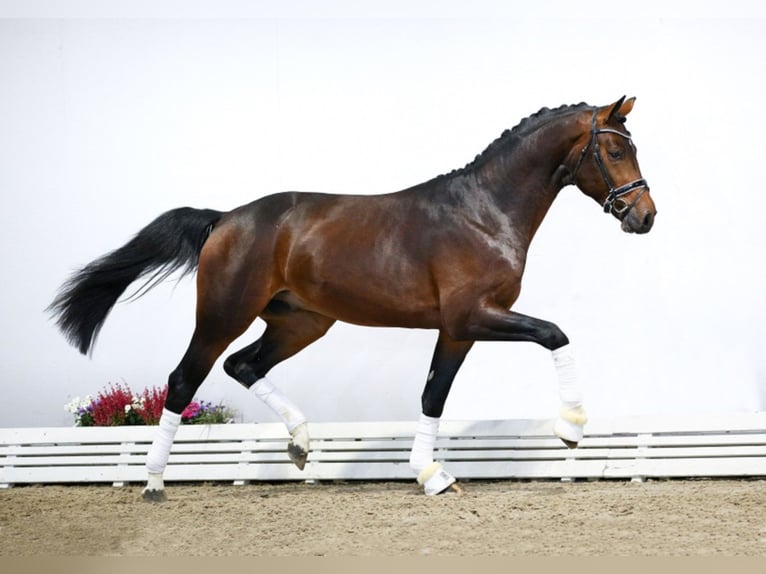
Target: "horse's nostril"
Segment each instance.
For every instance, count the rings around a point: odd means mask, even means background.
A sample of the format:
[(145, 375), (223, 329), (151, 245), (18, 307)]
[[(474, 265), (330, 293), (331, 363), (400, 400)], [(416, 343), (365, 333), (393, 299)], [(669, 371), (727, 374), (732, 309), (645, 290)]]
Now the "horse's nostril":
[(645, 216), (643, 220), (643, 229), (647, 229), (651, 227), (653, 223), (653, 214), (649, 211)]

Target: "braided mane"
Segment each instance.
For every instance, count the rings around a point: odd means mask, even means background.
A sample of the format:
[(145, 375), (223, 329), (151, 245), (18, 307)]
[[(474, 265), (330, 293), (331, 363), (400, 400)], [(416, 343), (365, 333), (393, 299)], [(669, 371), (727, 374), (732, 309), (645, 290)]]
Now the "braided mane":
[(501, 150), (505, 151), (518, 145), (525, 136), (534, 131), (544, 124), (564, 114), (582, 110), (589, 107), (585, 102), (572, 105), (563, 105), (557, 108), (551, 109), (544, 107), (535, 113), (523, 119), (512, 129), (507, 129), (496, 139), (488, 145), (486, 149), (476, 156), (473, 161), (460, 168), (454, 170), (446, 174), (440, 175), (437, 179), (459, 175), (469, 172), (483, 165), (497, 154)]

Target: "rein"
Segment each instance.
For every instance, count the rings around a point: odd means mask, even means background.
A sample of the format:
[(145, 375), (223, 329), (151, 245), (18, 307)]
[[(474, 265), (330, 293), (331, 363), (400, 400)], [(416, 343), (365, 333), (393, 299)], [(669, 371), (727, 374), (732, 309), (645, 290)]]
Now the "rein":
[[(609, 128), (597, 128), (596, 124), (598, 108), (594, 108), (591, 124), (591, 137), (580, 154), (571, 176), (571, 181), (575, 182), (577, 173), (585, 158), (588, 150), (592, 144), (594, 159), (610, 192), (603, 204), (604, 213), (612, 213), (623, 218), (633, 208), (648, 189), (648, 185), (645, 179), (641, 178), (615, 188), (603, 162), (597, 135), (605, 133), (610, 133), (618, 135), (626, 139), (632, 146), (632, 140), (630, 136), (620, 131)], [(615, 207), (616, 200), (638, 188), (642, 189), (629, 205), (621, 199), (622, 207)]]

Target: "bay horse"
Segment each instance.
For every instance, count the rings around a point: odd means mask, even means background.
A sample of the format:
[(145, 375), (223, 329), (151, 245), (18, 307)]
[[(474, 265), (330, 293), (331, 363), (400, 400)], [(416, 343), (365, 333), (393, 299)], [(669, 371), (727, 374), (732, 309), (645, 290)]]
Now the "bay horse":
[(624, 123), (636, 100), (623, 98), (607, 106), (572, 105), (540, 110), (504, 133), (465, 167), (396, 193), (378, 195), (343, 195), (291, 192), (268, 195), (226, 213), (209, 209), (177, 208), (159, 216), (122, 247), (94, 261), (70, 276), (48, 309), (69, 341), (84, 354), (91, 352), (100, 329), (113, 305), (130, 284), (144, 276), (149, 288), (175, 271), (197, 272), (196, 324), (188, 348), (168, 380), (168, 392), (158, 430), (147, 456), (148, 481), (141, 495), (148, 500), (165, 500), (163, 474), (181, 414), (219, 357), (259, 316), (267, 325), (260, 339), (225, 359), (224, 371), (257, 395), (283, 420), (291, 437), (286, 454), (302, 470), (310, 450), (306, 419), (299, 407), (266, 377), (270, 370), (324, 335), (336, 321), (368, 326), (437, 329), (438, 338), (422, 396), (422, 412), (415, 431), (409, 466), (429, 496), (455, 487), (455, 478), (432, 459), (440, 418), (454, 378), (475, 341), (529, 341), (550, 349), (558, 378), (561, 407), (551, 431), (573, 449), (582, 438), (586, 417), (569, 339), (556, 324), (510, 310), (518, 297), (529, 244), (560, 189), (572, 183), (620, 221), (623, 231), (644, 234), (652, 228), (657, 211), (637, 162), (636, 149)]

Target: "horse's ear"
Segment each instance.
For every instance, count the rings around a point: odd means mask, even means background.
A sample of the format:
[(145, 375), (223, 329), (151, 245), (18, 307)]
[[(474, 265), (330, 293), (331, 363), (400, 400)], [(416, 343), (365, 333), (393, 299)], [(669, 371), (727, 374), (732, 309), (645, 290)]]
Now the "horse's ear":
[(614, 103), (608, 116), (607, 123), (609, 123), (614, 120), (618, 122), (623, 121), (628, 114), (632, 111), (636, 99), (634, 96), (628, 99), (624, 96)]
[(608, 115), (606, 123), (610, 123), (614, 120), (618, 119), (618, 115), (620, 111), (620, 109), (623, 104), (625, 100), (626, 96), (622, 96), (619, 100), (612, 105), (609, 115)]
[(624, 117), (628, 115), (632, 111), (636, 98), (632, 97), (625, 100), (620, 107), (618, 114)]

